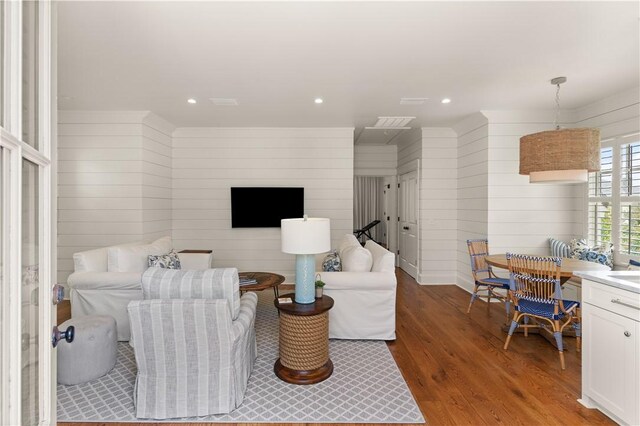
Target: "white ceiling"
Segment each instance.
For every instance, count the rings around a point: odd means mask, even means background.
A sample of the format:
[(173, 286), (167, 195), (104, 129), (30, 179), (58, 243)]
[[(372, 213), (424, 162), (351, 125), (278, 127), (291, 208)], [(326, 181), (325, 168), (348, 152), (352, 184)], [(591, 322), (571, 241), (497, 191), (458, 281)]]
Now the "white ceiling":
[[(639, 2), (354, 2), (348, 3), (270, 2), (244, 3), (216, 2), (63, 2), (59, 4), (59, 104), (61, 109), (120, 110), (151, 110), (177, 126), (280, 127), (357, 127), (372, 126), (379, 116), (416, 116), (409, 126), (447, 126), (480, 109), (545, 109), (554, 107), (554, 89), (547, 80), (557, 76), (569, 77), (561, 92), (562, 108), (575, 108), (640, 84)], [(361, 134), (359, 143), (387, 143), (397, 131), (371, 130)], [(399, 105), (401, 97), (429, 97), (422, 106)], [(238, 106), (214, 106), (211, 98), (237, 98)], [(453, 99), (447, 106), (439, 103), (444, 96)], [(318, 95), (325, 100), (320, 106), (312, 102)], [(199, 101), (193, 106), (185, 101), (191, 96)]]

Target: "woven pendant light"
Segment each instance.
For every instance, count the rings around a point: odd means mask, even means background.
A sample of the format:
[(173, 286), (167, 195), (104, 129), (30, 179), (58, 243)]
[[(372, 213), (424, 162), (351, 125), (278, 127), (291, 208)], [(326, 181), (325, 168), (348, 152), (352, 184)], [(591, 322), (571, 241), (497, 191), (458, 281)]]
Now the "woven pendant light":
[(529, 175), (531, 183), (560, 183), (567, 184), (588, 182), (588, 172), (600, 171), (600, 129), (588, 128), (560, 129), (557, 124), (559, 111), (559, 96), (560, 84), (566, 82), (565, 76), (552, 79), (551, 83), (557, 86), (556, 99), (557, 108), (556, 113), (556, 129), (527, 135), (520, 138), (520, 175)]

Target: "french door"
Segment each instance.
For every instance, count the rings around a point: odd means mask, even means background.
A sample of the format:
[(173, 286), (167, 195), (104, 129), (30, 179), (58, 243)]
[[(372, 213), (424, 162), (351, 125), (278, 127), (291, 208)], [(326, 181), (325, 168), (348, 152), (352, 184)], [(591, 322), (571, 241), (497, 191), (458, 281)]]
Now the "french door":
[(56, 312), (52, 307), (52, 287), (55, 282), (55, 164), (53, 160), (55, 153), (55, 101), (53, 16), (52, 1), (1, 1), (0, 6), (0, 159), (0, 332), (3, 337), (0, 341), (0, 425), (55, 424), (55, 355), (51, 343), (51, 334)]

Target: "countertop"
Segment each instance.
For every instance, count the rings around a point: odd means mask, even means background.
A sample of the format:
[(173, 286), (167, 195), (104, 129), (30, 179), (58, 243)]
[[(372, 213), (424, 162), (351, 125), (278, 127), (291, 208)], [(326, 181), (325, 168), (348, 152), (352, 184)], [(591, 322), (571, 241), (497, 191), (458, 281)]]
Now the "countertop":
[(575, 272), (575, 275), (585, 279), (593, 281), (621, 289), (640, 294), (640, 270), (633, 270), (631, 271), (593, 271)]

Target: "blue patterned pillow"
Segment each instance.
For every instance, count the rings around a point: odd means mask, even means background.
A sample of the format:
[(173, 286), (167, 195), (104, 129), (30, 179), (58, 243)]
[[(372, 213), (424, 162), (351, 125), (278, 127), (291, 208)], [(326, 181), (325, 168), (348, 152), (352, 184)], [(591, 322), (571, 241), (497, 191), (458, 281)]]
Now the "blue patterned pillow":
[(162, 255), (148, 255), (148, 267), (156, 267), (168, 269), (181, 269), (181, 264), (178, 255), (175, 250), (171, 250), (168, 254)]
[(328, 272), (338, 272), (342, 270), (341, 261), (340, 257), (335, 249), (334, 251), (328, 254), (325, 258), (323, 262), (323, 271)]
[(590, 247), (584, 239), (573, 239), (570, 244), (571, 252), (570, 257), (577, 259), (603, 264), (611, 268), (613, 267), (613, 245), (607, 242), (604, 247)]
[(553, 238), (549, 238), (549, 241), (551, 256), (556, 257), (563, 257), (567, 258), (570, 257), (570, 249), (569, 245), (562, 241)]

